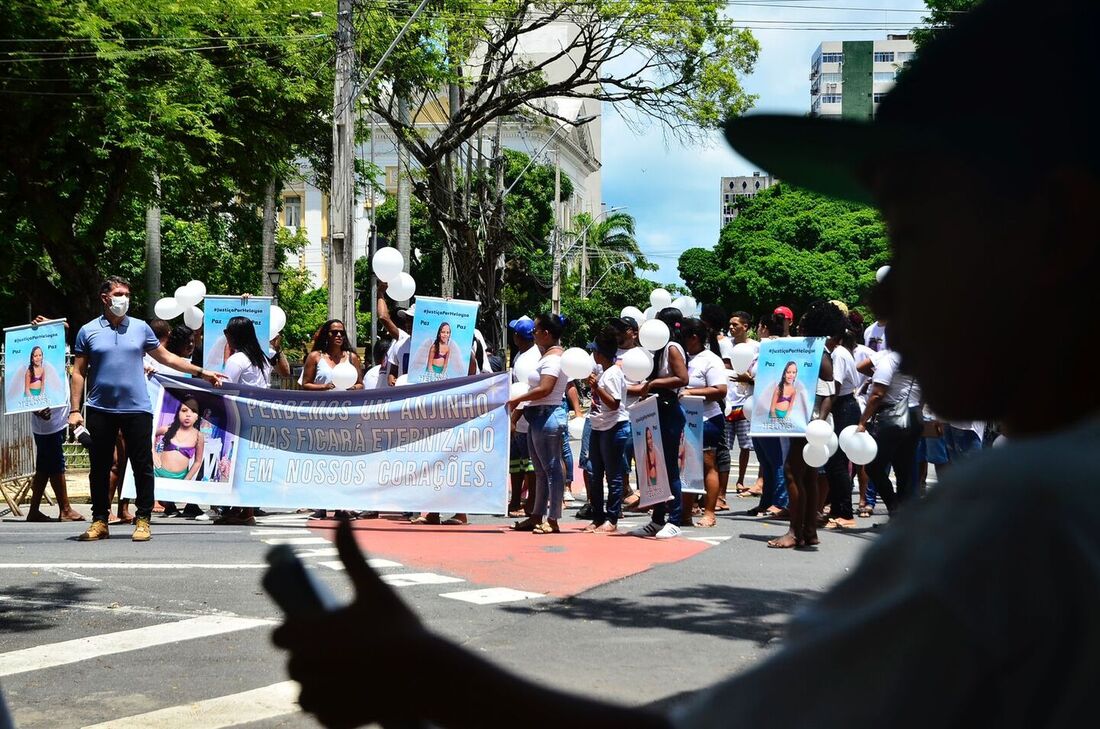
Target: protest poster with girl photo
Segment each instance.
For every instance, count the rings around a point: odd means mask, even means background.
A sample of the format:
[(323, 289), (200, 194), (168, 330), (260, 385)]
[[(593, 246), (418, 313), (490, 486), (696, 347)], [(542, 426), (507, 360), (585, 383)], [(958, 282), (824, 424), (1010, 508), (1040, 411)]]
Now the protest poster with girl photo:
[(808, 423), (812, 417), (819, 370), (824, 350), (825, 338), (789, 337), (765, 340), (761, 343), (757, 366), (750, 434), (755, 437), (804, 435)]

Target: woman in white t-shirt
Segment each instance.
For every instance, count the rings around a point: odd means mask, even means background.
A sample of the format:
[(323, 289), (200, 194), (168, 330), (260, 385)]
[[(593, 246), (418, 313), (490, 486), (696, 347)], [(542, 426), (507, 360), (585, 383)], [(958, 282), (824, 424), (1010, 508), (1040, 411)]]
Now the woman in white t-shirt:
[[(238, 316), (232, 318), (227, 322), (224, 332), (227, 356), (224, 365), (228, 383), (264, 388), (269, 387), (272, 366), (259, 343), (253, 322), (248, 317)], [(254, 507), (231, 507), (213, 522), (219, 525), (255, 525)]]
[[(592, 522), (584, 530), (589, 532), (606, 533), (615, 532), (622, 510), (622, 497), (626, 446), (631, 440), (631, 429), (625, 403), (627, 384), (622, 368), (615, 363), (617, 344), (614, 330), (605, 330), (596, 339), (595, 360), (603, 369), (601, 376), (591, 375), (588, 381), (592, 394), (592, 405), (589, 415), (591, 430), (588, 454), (591, 473), (589, 480), (589, 497), (592, 513)], [(606, 509), (604, 499), (604, 480), (607, 485)]]
[[(712, 527), (716, 525), (715, 513), (720, 487), (718, 468), (719, 449), (727, 449), (722, 404), (726, 398), (727, 388), (726, 367), (719, 355), (707, 349), (710, 329), (701, 319), (689, 318), (684, 321), (681, 328), (681, 337), (687, 356), (688, 386), (680, 391), (680, 397), (688, 396), (703, 397), (705, 401), (703, 432), (703, 464), (705, 497), (703, 518), (695, 525), (701, 527)], [(684, 519), (690, 519), (686, 506)]]
[(565, 323), (565, 318), (554, 314), (542, 314), (535, 318), (534, 340), (542, 355), (531, 377), (534, 383), (527, 393), (511, 398), (508, 406), (513, 408), (521, 402), (526, 402), (523, 413), (529, 424), (528, 434), (530, 455), (535, 471), (535, 502), (531, 516), (514, 524), (513, 529), (543, 534), (560, 532), (558, 522), (561, 516), (564, 489), (563, 444), (568, 416), (562, 405), (569, 378), (561, 369), (561, 357), (563, 350), (560, 340)]

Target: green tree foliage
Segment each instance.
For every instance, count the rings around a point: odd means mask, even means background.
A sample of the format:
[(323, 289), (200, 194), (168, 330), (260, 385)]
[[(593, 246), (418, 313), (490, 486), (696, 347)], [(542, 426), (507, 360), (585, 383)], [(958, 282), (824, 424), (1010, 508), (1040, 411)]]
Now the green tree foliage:
[[(563, 340), (567, 346), (586, 346), (607, 323), (609, 319), (619, 316), (626, 306), (636, 306), (644, 311), (649, 305), (649, 296), (654, 289), (662, 286), (672, 291), (676, 288), (635, 275), (635, 271), (627, 266), (618, 266), (609, 270), (588, 297), (582, 298), (579, 293), (579, 279), (575, 274), (567, 277), (563, 280), (562, 311), (569, 321)], [(544, 306), (536, 312), (549, 310), (549, 302), (544, 300)]]
[(781, 183), (741, 203), (739, 215), (723, 229), (715, 250), (690, 249), (680, 256), (679, 273), (699, 301), (717, 303), (729, 310), (741, 309), (757, 314), (769, 312), (779, 305), (791, 306), (797, 314), (816, 299), (839, 299), (853, 306), (862, 304), (875, 281), (875, 271), (890, 260), (886, 229), (874, 208), (825, 197)]
[(913, 37), (919, 49), (936, 37), (944, 30), (951, 27), (957, 22), (961, 15), (979, 4), (983, 0), (925, 0), (929, 13), (923, 20), (923, 25), (913, 30)]
[(657, 266), (649, 262), (640, 249), (635, 237), (635, 220), (630, 214), (622, 211), (615, 211), (595, 221), (589, 213), (581, 213), (574, 218), (572, 234), (566, 236), (566, 244), (575, 247), (572, 254), (579, 259), (582, 255), (588, 259), (588, 283), (593, 282), (610, 267), (620, 263), (629, 264), (633, 269), (648, 270), (657, 270)]
[[(162, 207), (169, 216), (202, 223), (212, 214), (230, 213), (234, 203), (258, 206), (265, 183), (284, 174), (294, 157), (321, 155), (330, 132), (323, 112), (331, 103), (329, 16), (315, 19), (306, 0), (179, 0), (168, 5), (158, 0), (17, 0), (5, 4), (0, 49), (5, 68), (0, 84), (0, 239), (16, 249), (21, 268), (17, 285), (1, 289), (14, 302), (27, 299), (36, 311), (59, 305), (70, 318), (81, 319), (96, 311), (98, 279), (124, 261), (134, 262), (134, 250), (115, 247), (137, 236), (131, 213), (154, 195), (153, 174), (161, 176)], [(188, 277), (205, 278), (211, 271), (192, 268)]]

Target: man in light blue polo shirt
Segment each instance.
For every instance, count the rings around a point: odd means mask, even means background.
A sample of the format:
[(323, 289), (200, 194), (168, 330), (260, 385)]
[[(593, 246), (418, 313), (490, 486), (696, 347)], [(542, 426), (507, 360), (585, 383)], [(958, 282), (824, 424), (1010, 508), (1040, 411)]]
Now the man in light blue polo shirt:
[(87, 427), (92, 439), (89, 449), (92, 523), (80, 537), (81, 542), (108, 538), (108, 518), (110, 510), (108, 491), (109, 477), (117, 436), (121, 432), (133, 471), (136, 489), (136, 514), (133, 541), (148, 541), (151, 537), (149, 522), (154, 502), (154, 487), (152, 457), (152, 407), (146, 387), (143, 357), (146, 352), (156, 361), (181, 372), (193, 374), (219, 387), (222, 376), (202, 369), (166, 350), (146, 322), (127, 316), (130, 298), (130, 282), (113, 275), (101, 285), (100, 292), (105, 314), (81, 327), (74, 343), (75, 360), (71, 381), (71, 411), (68, 423), (74, 427), (85, 421), (80, 412), (80, 402), (87, 377)]

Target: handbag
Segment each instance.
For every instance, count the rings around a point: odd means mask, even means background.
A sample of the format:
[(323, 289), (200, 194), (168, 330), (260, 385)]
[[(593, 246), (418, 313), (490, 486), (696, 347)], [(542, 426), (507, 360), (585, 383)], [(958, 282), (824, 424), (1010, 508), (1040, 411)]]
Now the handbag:
[(908, 404), (909, 396), (916, 380), (911, 380), (910, 385), (904, 396), (900, 397), (897, 402), (891, 404), (888, 409), (880, 409), (875, 415), (873, 420), (875, 433), (880, 433), (888, 431), (893, 431), (897, 432), (909, 430), (914, 426), (913, 417), (913, 412), (916, 408), (911, 409)]

